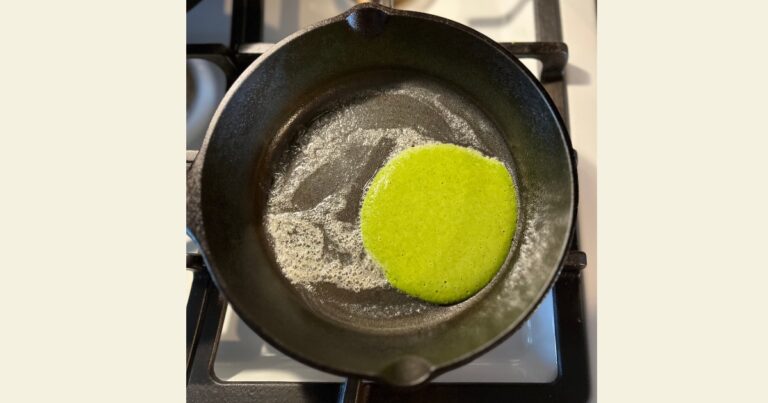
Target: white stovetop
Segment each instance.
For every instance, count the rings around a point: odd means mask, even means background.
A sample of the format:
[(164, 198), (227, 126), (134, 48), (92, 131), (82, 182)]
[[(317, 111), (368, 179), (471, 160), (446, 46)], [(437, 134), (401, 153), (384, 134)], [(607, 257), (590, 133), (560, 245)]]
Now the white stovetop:
[[(595, 382), (596, 284), (596, 195), (595, 55), (596, 19), (593, 0), (561, 0), (564, 39), (571, 51), (567, 73), (571, 136), (579, 155), (580, 204), (579, 219), (582, 248), (588, 255), (589, 265), (585, 271), (585, 303), (592, 373), (593, 391)], [(548, 382), (556, 377), (556, 351), (554, 345), (554, 318), (549, 294), (547, 299), (523, 328), (500, 346), (469, 364), (442, 376), (437, 381)], [(230, 309), (227, 313), (220, 349), (215, 365), (216, 374), (226, 380), (321, 381), (341, 381), (338, 378), (304, 366), (284, 356), (265, 343), (244, 325)], [(511, 42), (535, 41), (532, 0), (490, 0), (469, 2), (454, 0), (409, 0), (400, 7), (443, 16), (470, 26), (498, 41)], [(295, 0), (291, 1), (265, 0), (264, 42), (275, 42), (302, 27), (340, 13), (353, 3), (349, 0)], [(231, 0), (205, 0), (188, 15), (188, 42), (227, 42), (231, 9)], [(537, 62), (525, 61), (526, 66), (538, 76), (539, 66)], [(207, 25), (201, 21), (216, 21)]]

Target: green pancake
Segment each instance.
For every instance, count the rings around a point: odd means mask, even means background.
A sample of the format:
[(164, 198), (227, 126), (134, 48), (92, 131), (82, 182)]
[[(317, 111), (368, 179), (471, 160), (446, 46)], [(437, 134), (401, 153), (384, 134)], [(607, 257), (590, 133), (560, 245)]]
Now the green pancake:
[(367, 190), (361, 209), (361, 228), (364, 247), (376, 262), (382, 267), (389, 282), (396, 288), (407, 294), (432, 303), (447, 304), (461, 301), (475, 294), (491, 280), (503, 263), (509, 251), (516, 226), (517, 202), (512, 178), (503, 163), (471, 149), (449, 144), (433, 144), (410, 148), (397, 155), (378, 171)]

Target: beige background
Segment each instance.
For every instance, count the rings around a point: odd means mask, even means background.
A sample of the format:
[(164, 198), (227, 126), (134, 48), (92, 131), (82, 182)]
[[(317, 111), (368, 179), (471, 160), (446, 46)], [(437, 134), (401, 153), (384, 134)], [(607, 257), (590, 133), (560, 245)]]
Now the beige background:
[(768, 277), (766, 259), (768, 130), (765, 121), (767, 15), (765, 3), (744, 1), (714, 2), (680, 1), (600, 2), (598, 13), (598, 236), (600, 268), (598, 275), (598, 378), (600, 402), (768, 402), (764, 378), (767, 362), (765, 314)]
[(185, 380), (185, 299), (183, 266), (185, 178), (184, 157), (185, 138), (184, 6), (181, 1), (47, 1), (39, 2), (0, 1), (0, 41), (3, 51), (0, 66), (0, 246), (2, 253), (2, 273), (0, 349), (0, 402), (184, 402)]
[[(177, 271), (182, 262), (184, 206), (184, 88), (183, 5), (178, 2), (135, 1), (129, 2), (70, 1), (66, 2), (3, 2), (0, 6), (0, 38), (5, 52), (0, 69), (1, 138), (0, 157), (0, 243), (3, 254), (2, 331), (2, 401), (74, 400), (84, 402), (184, 401), (184, 273)], [(601, 2), (598, 23), (598, 207), (599, 310), (598, 395), (600, 402), (763, 402), (767, 335), (765, 321), (767, 266), (765, 256), (767, 131), (764, 124), (766, 84), (766, 8), (757, 2)]]

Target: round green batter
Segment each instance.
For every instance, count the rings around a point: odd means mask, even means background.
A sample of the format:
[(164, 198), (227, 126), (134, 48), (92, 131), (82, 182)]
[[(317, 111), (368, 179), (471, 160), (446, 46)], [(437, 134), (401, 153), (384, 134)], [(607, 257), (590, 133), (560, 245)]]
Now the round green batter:
[(449, 144), (436, 144), (410, 148), (393, 157), (375, 176), (364, 198), (361, 211), (361, 227), (364, 246), (373, 259), (382, 266), (388, 280), (393, 286), (409, 295), (434, 303), (445, 304), (457, 302), (470, 297), (486, 285), (500, 268), (507, 256), (516, 226), (517, 204), (512, 178), (502, 163), (471, 149)]

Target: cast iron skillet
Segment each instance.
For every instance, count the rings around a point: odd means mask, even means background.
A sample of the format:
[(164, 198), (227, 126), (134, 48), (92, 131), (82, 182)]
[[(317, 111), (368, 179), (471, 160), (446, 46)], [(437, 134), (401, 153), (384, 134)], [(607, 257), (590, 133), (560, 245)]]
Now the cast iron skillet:
[[(199, 244), (212, 278), (243, 321), (270, 343), (295, 359), (329, 372), (366, 378), (402, 386), (418, 384), (468, 361), (502, 341), (529, 316), (555, 281), (563, 262), (575, 220), (577, 184), (570, 144), (559, 114), (539, 84), (520, 62), (492, 40), (462, 25), (432, 15), (394, 10), (366, 3), (286, 38), (255, 61), (232, 86), (214, 117), (202, 147), (188, 175), (187, 231)], [(365, 103), (371, 112), (350, 126), (380, 128), (418, 126), (435, 133), (445, 128), (445, 116), (429, 108), (404, 107), (391, 97), (379, 95), (378, 88), (428, 81), (427, 91), (452, 102), (454, 110), (485, 136), (485, 151), (510, 165), (520, 197), (518, 226), (508, 260), (491, 283), (472, 298), (449, 307), (421, 303), (390, 289), (353, 293), (327, 285), (309, 291), (293, 285), (281, 275), (262, 225), (266, 198), (276, 169), (292, 141), (316, 119), (345, 99)], [(365, 180), (376, 171), (362, 169), (358, 179)]]

